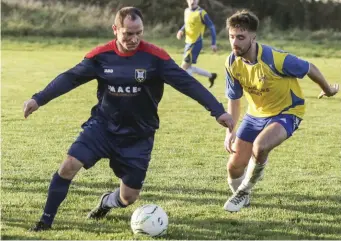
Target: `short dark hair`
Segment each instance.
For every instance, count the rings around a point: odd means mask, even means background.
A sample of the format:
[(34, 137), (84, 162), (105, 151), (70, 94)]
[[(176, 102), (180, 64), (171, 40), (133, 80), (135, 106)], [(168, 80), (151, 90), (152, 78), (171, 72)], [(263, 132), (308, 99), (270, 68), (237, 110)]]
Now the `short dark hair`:
[(227, 19), (226, 23), (226, 27), (227, 29), (232, 28), (239, 28), (254, 32), (256, 32), (258, 28), (259, 24), (259, 20), (257, 16), (252, 12), (247, 10), (242, 10), (237, 12)]
[(139, 17), (143, 22), (143, 17), (142, 13), (138, 8), (134, 7), (123, 7), (125, 8), (121, 8), (117, 13), (115, 17), (115, 21), (114, 24), (118, 27), (122, 27), (123, 25), (124, 20), (126, 17), (130, 17), (133, 21), (137, 19)]

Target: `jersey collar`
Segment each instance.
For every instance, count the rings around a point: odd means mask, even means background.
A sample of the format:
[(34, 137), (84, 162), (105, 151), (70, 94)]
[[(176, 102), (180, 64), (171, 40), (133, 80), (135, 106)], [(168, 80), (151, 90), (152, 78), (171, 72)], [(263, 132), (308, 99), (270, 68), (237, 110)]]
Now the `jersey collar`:
[(252, 66), (257, 64), (257, 62), (258, 64), (260, 59), (261, 61), (262, 52), (262, 48), (260, 44), (256, 43), (256, 56), (257, 54), (256, 61), (253, 63), (252, 63), (245, 61), (242, 57), (241, 60), (246, 64)]
[(126, 52), (120, 52), (118, 48), (117, 47), (116, 43), (117, 39), (116, 38), (113, 42), (113, 48), (116, 54), (122, 57), (126, 57), (133, 56), (141, 47), (142, 41), (140, 41), (139, 45), (134, 51)]
[(257, 50), (257, 61), (258, 63), (261, 59), (263, 50), (262, 45), (257, 42), (256, 48), (257, 46), (256, 50), (257, 48), (256, 52)]
[(195, 9), (189, 8), (189, 9), (193, 12), (199, 9), (200, 7), (198, 5)]

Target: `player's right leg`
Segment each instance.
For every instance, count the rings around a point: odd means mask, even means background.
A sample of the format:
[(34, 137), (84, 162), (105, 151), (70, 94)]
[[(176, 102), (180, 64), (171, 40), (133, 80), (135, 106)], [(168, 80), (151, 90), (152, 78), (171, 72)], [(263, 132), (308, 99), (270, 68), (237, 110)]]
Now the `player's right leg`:
[[(200, 39), (195, 42), (195, 43), (191, 45), (191, 48), (187, 51), (190, 52), (190, 60), (185, 58), (184, 61), (184, 62), (192, 64), (190, 68), (189, 68), (191, 72), (201, 76), (207, 77), (210, 83), (209, 88), (211, 88), (214, 84), (215, 79), (217, 78), (217, 74), (216, 73), (212, 73), (204, 69), (203, 69), (193, 65), (197, 63), (197, 60), (202, 49), (203, 42), (202, 39)], [(186, 55), (189, 56), (189, 54)]]
[[(245, 169), (249, 162), (250, 158), (252, 154), (252, 148), (253, 144), (249, 142), (243, 140), (237, 137), (233, 145), (233, 149), (236, 152), (231, 154), (227, 164), (228, 179), (228, 183), (231, 190), (234, 195), (241, 184), (245, 177)], [(246, 199), (238, 201), (242, 201), (244, 206), (250, 206), (249, 195), (247, 195), (242, 199)], [(229, 201), (227, 201), (224, 206), (225, 211), (229, 211)]]
[(83, 167), (87, 169), (93, 166), (100, 158), (108, 156), (108, 154), (103, 152), (105, 149), (106, 141), (102, 134), (105, 130), (99, 123), (94, 120), (90, 120), (83, 125), (83, 130), (75, 142), (71, 146), (68, 152), (68, 155), (66, 159), (61, 165), (58, 171), (54, 174), (48, 191), (48, 195), (43, 214), (40, 219), (40, 220), (30, 231), (42, 231), (50, 229), (57, 213), (58, 208), (66, 197), (72, 180), (81, 168)]
[(43, 214), (38, 222), (31, 229), (31, 231), (42, 231), (50, 229), (52, 225), (55, 216), (59, 207), (63, 201), (66, 197), (72, 180), (78, 172), (83, 166), (83, 163), (78, 160), (72, 156), (68, 155), (65, 161), (61, 165), (58, 171), (54, 175), (51, 181), (48, 191), (48, 195)]
[(236, 135), (237, 137), (234, 144), (233, 149), (236, 151), (230, 157), (227, 165), (228, 173), (228, 182), (233, 194), (227, 201), (224, 206), (225, 211), (235, 212), (235, 206), (237, 206), (239, 210), (242, 207), (249, 205), (249, 193), (240, 193), (244, 195), (240, 195), (236, 192), (244, 180), (246, 174), (245, 169), (249, 164), (252, 153), (253, 147), (253, 143), (256, 138), (262, 130), (266, 123), (259, 123), (259, 120), (248, 115), (245, 115)]
[(237, 137), (234, 144), (233, 145), (233, 149), (235, 152), (231, 154), (227, 163), (228, 181), (230, 188), (232, 192), (235, 192), (238, 188), (245, 175), (245, 169), (249, 162), (249, 160), (252, 154), (252, 143), (243, 140)]

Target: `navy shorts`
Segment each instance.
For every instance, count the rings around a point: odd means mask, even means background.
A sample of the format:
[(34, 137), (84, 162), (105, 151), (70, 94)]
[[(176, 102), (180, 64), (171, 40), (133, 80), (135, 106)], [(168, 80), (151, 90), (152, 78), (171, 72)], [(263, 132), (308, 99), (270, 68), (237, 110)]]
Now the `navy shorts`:
[(243, 119), (241, 124), (236, 133), (237, 137), (245, 141), (253, 143), (256, 138), (261, 131), (270, 124), (275, 122), (281, 124), (285, 129), (287, 133), (287, 138), (289, 138), (298, 127), (302, 119), (294, 115), (288, 114), (280, 114), (276, 116), (268, 117), (264, 118), (256, 117), (246, 114)]
[(110, 162), (110, 166), (113, 170), (116, 176), (122, 179), (123, 183), (129, 187), (135, 189), (141, 189), (145, 178), (151, 156), (154, 140), (154, 135), (146, 137), (128, 136), (124, 136), (116, 135), (108, 131), (107, 124), (95, 119), (91, 119), (82, 125), (83, 130), (80, 134), (75, 142), (71, 146), (68, 152), (69, 155), (74, 157), (83, 163), (85, 168), (87, 169), (93, 166), (102, 158), (109, 158)]
[(192, 44), (185, 44), (183, 60), (187, 63), (194, 64), (197, 62), (197, 59), (202, 48), (202, 40), (198, 40), (198, 41)]

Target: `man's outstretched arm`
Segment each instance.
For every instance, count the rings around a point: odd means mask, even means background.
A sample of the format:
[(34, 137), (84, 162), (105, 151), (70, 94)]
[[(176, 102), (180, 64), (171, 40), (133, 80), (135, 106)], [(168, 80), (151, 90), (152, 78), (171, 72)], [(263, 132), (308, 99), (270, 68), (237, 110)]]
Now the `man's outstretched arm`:
[(333, 85), (328, 83), (322, 74), (319, 70), (314, 64), (310, 63), (310, 67), (308, 72), (307, 74), (310, 79), (319, 85), (322, 90), (320, 94), (318, 96), (319, 99), (323, 97), (324, 96), (330, 97), (335, 95), (339, 90), (339, 84), (333, 84)]
[(94, 61), (90, 59), (84, 59), (83, 61), (71, 69), (59, 75), (53, 80), (41, 91), (33, 95), (32, 98), (24, 102), (24, 107), (23, 109), (24, 113), (24, 117), (26, 118), (35, 111), (41, 106), (46, 104), (53, 99), (58, 97), (83, 84), (88, 82), (96, 77), (96, 73), (94, 65)]
[(232, 116), (225, 112), (225, 110), (222, 104), (218, 102), (216, 98), (200, 83), (177, 65), (172, 59), (168, 59), (163, 61), (161, 69), (161, 75), (165, 82), (169, 84), (176, 89), (182, 93), (197, 101), (208, 110), (212, 113), (210, 114), (215, 117), (219, 124), (229, 128), (232, 131), (234, 127)]
[(290, 54), (287, 54), (284, 60), (282, 71), (285, 75), (302, 79), (304, 76), (308, 75), (309, 78), (313, 81), (319, 85), (322, 90), (323, 91), (319, 94), (318, 98), (322, 98), (323, 96), (327, 96), (329, 97), (335, 95), (339, 90), (339, 86), (338, 84), (330, 85), (319, 70), (314, 64), (310, 63), (307, 61)]
[(212, 49), (214, 52), (217, 51), (216, 38), (216, 32), (215, 27), (212, 21), (208, 15), (207, 12), (204, 17), (204, 21), (205, 25), (209, 28), (211, 35), (211, 43)]

